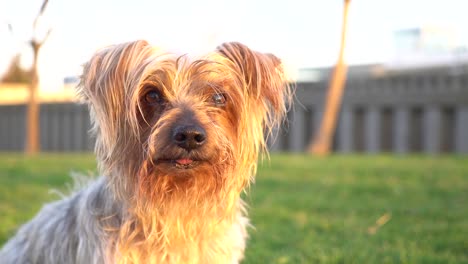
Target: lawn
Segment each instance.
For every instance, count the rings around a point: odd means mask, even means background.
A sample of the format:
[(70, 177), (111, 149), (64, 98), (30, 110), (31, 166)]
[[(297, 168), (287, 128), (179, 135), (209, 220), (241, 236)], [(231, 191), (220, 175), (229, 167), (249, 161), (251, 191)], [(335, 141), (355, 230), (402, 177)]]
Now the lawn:
[[(329, 158), (315, 158), (303, 155), (282, 155), (274, 154), (269, 161), (265, 161), (260, 165), (256, 182), (247, 192), (246, 199), (250, 205), (250, 217), (255, 228), (250, 230), (251, 238), (248, 243), (245, 263), (468, 263), (468, 157), (445, 156), (439, 157), (409, 156), (333, 156)], [(58, 195), (48, 190), (55, 189), (66, 191), (72, 183), (70, 171), (95, 174), (95, 163), (92, 155), (62, 154), (49, 154), (30, 159), (16, 154), (0, 154), (0, 245), (13, 234), (18, 225), (33, 216), (44, 202), (57, 199)]]

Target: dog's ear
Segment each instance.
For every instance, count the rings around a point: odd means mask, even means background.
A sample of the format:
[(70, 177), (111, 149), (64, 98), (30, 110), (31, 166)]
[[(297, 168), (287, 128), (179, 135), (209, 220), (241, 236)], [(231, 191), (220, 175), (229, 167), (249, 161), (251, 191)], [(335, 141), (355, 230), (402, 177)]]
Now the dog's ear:
[(233, 63), (236, 72), (240, 74), (244, 82), (247, 95), (257, 100), (260, 104), (255, 107), (265, 108), (265, 125), (268, 127), (279, 122), (285, 113), (290, 100), (290, 88), (283, 69), (281, 61), (275, 56), (271, 54), (257, 52), (250, 49), (241, 43), (233, 42), (221, 44), (217, 49), (219, 53), (228, 59)]
[(93, 129), (96, 134), (101, 135), (102, 144), (106, 147), (112, 149), (112, 145), (119, 141), (119, 137), (124, 137), (127, 135), (118, 132), (125, 127), (124, 120), (129, 103), (129, 99), (131, 91), (139, 80), (139, 73), (144, 67), (144, 61), (151, 53), (151, 48), (146, 41), (134, 41), (136, 42), (127, 43), (111, 46), (99, 51), (93, 56), (89, 62), (84, 65), (83, 73), (77, 91), (80, 98), (89, 105), (93, 121)]
[[(119, 87), (125, 85), (125, 81), (128, 77), (131, 70), (141, 62), (149, 45), (145, 40), (138, 41), (120, 44), (107, 47), (95, 53), (89, 62), (84, 65), (83, 73), (81, 77), (81, 81), (78, 87), (78, 96), (84, 101), (92, 103), (96, 97), (111, 99), (123, 92), (126, 87)], [(109, 85), (110, 83), (114, 84), (118, 84), (118, 88), (114, 85)]]

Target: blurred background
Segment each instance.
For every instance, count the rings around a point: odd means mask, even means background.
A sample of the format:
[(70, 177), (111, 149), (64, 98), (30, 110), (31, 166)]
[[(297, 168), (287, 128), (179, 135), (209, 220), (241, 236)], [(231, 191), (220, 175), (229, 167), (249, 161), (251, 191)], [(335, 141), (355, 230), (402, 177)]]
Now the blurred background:
[(68, 0), (0, 0), (0, 245), (13, 235), (20, 225), (35, 215), (44, 203), (59, 198), (47, 191), (54, 189), (68, 193), (73, 181), (69, 171), (97, 176), (96, 162), (93, 153), (94, 139), (89, 137), (90, 120), (87, 107), (76, 103), (74, 92), (83, 65), (97, 49), (118, 43), (143, 39), (170, 52), (197, 56), (213, 50), (222, 42), (239, 41), (255, 50), (272, 53), (281, 58), (296, 90), (295, 102), (275, 138), (269, 139), (271, 154), (269, 161), (260, 162), (256, 182), (243, 196), (249, 205), (249, 214), (255, 229), (251, 230), (244, 263), (468, 263), (468, 81), (468, 2), (464, 0), (326, 0), (293, 0), (285, 1), (251, 0), (224, 1), (206, 0), (154, 1)]
[[(37, 100), (40, 104), (39, 145), (42, 151), (77, 151), (92, 150), (93, 142), (87, 135), (89, 122), (85, 107), (73, 104), (75, 87), (83, 65), (97, 49), (114, 44), (143, 38), (168, 51), (197, 56), (212, 50), (223, 41), (239, 41), (256, 50), (273, 53), (282, 59), (291, 78), (297, 85), (297, 101), (272, 148), (275, 151), (305, 152), (319, 129), (324, 111), (325, 98), (333, 67), (338, 56), (342, 26), (343, 1), (210, 1), (135, 1), (131, 3), (117, 1), (52, 1), (40, 12), (43, 1), (21, 0), (13, 1), (1, 0), (0, 5), (0, 77), (0, 151), (20, 151), (26, 148), (26, 102), (30, 99), (29, 95), (34, 57), (31, 40), (41, 43), (37, 58), (38, 85)], [(464, 11), (468, 6), (463, 0), (433, 1), (390, 1), (356, 0), (349, 7), (344, 61), (349, 65), (347, 80), (331, 148), (336, 152), (453, 153), (468, 153), (468, 83), (467, 78), (468, 50), (468, 19)]]

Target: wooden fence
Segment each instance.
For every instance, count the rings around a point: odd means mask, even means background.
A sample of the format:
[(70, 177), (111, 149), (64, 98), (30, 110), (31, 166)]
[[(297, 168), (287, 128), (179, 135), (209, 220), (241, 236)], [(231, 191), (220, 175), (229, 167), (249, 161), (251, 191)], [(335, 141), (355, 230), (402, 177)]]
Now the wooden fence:
[[(60, 104), (42, 104), (40, 107), (40, 145), (42, 151), (51, 152), (80, 152), (93, 150), (94, 144), (94, 140), (89, 136), (90, 120), (87, 106), (70, 103), (62, 103)], [(0, 151), (23, 151), (25, 142), (26, 105), (2, 105), (0, 108)]]
[[(468, 153), (468, 70), (444, 68), (431, 71), (418, 71), (398, 72), (377, 77), (363, 76), (351, 76), (347, 84), (333, 146), (335, 151), (344, 153), (353, 152), (375, 153), (382, 152), (406, 153), (413, 152), (436, 153), (450, 152), (459, 153)], [(282, 127), (278, 137), (272, 146), (273, 150), (301, 152), (305, 150), (307, 145), (312, 139), (321, 121), (327, 83), (322, 81), (313, 83), (298, 83), (296, 91), (297, 102), (294, 108), (289, 114), (289, 124)]]
[[(382, 152), (407, 153), (413, 152), (436, 153), (450, 152), (468, 154), (468, 69), (458, 67), (455, 72), (451, 67), (428, 71), (401, 71), (378, 76), (367, 75), (359, 76), (350, 76), (345, 93), (333, 146), (335, 151), (344, 153), (355, 152), (377, 153)], [(86, 106), (69, 103), (41, 105), (40, 119), (41, 147), (43, 151), (92, 151), (94, 143), (88, 134), (90, 122)], [(321, 119), (327, 81), (298, 83), (296, 91), (296, 103), (288, 115), (288, 121), (281, 127), (276, 141), (271, 144), (272, 151), (288, 151), (299, 152), (304, 151), (312, 139)], [(0, 110), (0, 151), (20, 151), (24, 150), (25, 126), (25, 105), (1, 105)]]

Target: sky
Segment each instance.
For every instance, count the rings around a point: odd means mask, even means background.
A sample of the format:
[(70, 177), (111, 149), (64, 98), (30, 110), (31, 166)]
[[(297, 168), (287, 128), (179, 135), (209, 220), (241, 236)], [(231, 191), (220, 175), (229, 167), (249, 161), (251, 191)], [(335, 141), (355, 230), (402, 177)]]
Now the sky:
[[(49, 0), (49, 4), (38, 26), (38, 37), (43, 36), (48, 29), (52, 27), (52, 33), (41, 51), (39, 63), (42, 86), (60, 87), (64, 77), (80, 74), (82, 66), (97, 49), (118, 43), (144, 39), (155, 45), (172, 52), (197, 55), (211, 51), (222, 42), (235, 41), (241, 42), (256, 50), (276, 54), (293, 71), (300, 68), (330, 66), (336, 61), (339, 45), (343, 6), (343, 0), (230, 0), (165, 1), (135, 0), (130, 1), (116, 0)], [(394, 55), (393, 34), (396, 30), (427, 26), (435, 26), (453, 29), (457, 32), (457, 44), (468, 46), (468, 0), (352, 0), (349, 15), (349, 27), (346, 59), (349, 64), (360, 64), (390, 61)], [(0, 74), (4, 72), (12, 56), (17, 53), (22, 53), (22, 64), (27, 67), (31, 62), (31, 51), (26, 42), (31, 38), (33, 20), (43, 0), (0, 0)], [(7, 24), (13, 25), (13, 35), (9, 32)]]

